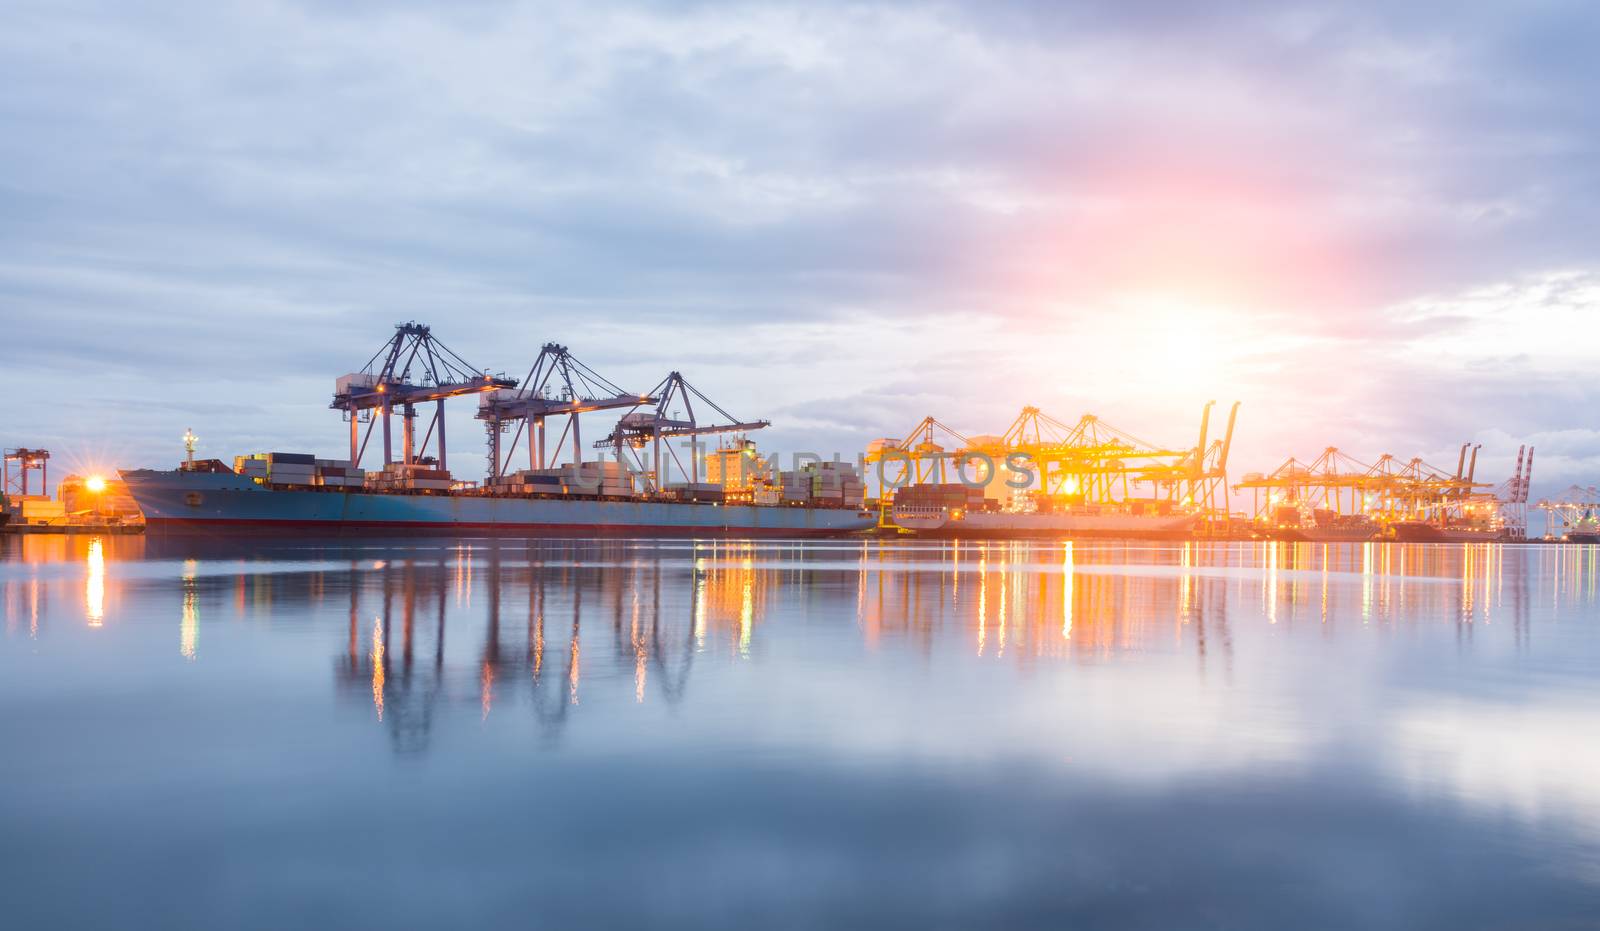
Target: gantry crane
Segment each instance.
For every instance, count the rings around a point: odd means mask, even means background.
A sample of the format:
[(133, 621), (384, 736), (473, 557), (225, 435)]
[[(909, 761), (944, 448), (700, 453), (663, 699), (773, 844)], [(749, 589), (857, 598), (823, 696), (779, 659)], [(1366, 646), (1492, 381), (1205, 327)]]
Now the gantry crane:
[[(40, 472), (39, 494), (48, 495), (48, 462), (51, 453), (45, 449), (13, 448), (4, 450), (3, 461), (3, 476), (0, 480), (0, 497), (15, 495), (22, 497), (30, 496), (29, 472)], [(14, 474), (13, 465), (17, 466)]]
[(1151, 484), (1154, 494), (1176, 501), (1182, 497), (1181, 485), (1197, 471), (1184, 463), (1195, 451), (1160, 448), (1122, 430), (1092, 414), (1086, 414), (1071, 426), (1032, 407), (1025, 407), (998, 443), (989, 438), (976, 438), (968, 451), (981, 453), (998, 462), (1002, 456), (1023, 454), (1039, 472), (1041, 492), (1048, 497), (1107, 505), (1132, 498), (1137, 484)]
[[(618, 461), (622, 461), (626, 450), (637, 451), (648, 445), (653, 446), (652, 461), (639, 471), (647, 474), (652, 491), (660, 492), (667, 474), (662, 449), (662, 440), (668, 440), (667, 453), (690, 482), (699, 482), (699, 451), (696, 436), (748, 432), (770, 426), (770, 420), (740, 421), (687, 382), (679, 372), (673, 371), (647, 395), (638, 398), (608, 436), (593, 443), (596, 449), (614, 448)], [(669, 441), (688, 436), (691, 444), (690, 467), (685, 469)], [(696, 399), (721, 418), (721, 422), (701, 423), (694, 408)]]
[(1185, 490), (1183, 501), (1202, 510), (1205, 531), (1220, 532), (1227, 530), (1230, 502), (1227, 478), (1227, 468), (1240, 402), (1234, 402), (1231, 407), (1223, 437), (1208, 443), (1208, 431), (1214, 399), (1205, 405), (1197, 445), (1176, 467), (1182, 472), (1181, 485)]
[[(635, 408), (659, 400), (653, 395), (625, 391), (574, 357), (565, 345), (545, 344), (519, 389), (490, 392), (481, 397), (477, 418), (486, 422), (489, 450), (489, 477), (491, 481), (508, 471), (518, 443), (527, 432), (530, 468), (542, 469), (558, 459), (569, 435), (573, 464), (582, 464), (580, 414), (603, 410)], [(552, 450), (546, 451), (546, 420), (551, 417), (567, 417), (567, 421)], [(502, 450), (502, 436), (512, 423), (516, 426), (508, 447)]]
[[(402, 417), (402, 463), (411, 465), (424, 455), (433, 433), (437, 431), (438, 468), (447, 470), (444, 401), (451, 397), (516, 387), (516, 380), (473, 367), (431, 335), (430, 327), (409, 321), (395, 326), (396, 333), (377, 351), (362, 370), (339, 378), (330, 408), (343, 411), (350, 424), (350, 460), (357, 469), (371, 435), (374, 416), (381, 420), (384, 466), (394, 463), (391, 434), (391, 413), (399, 407)], [(437, 407), (420, 445), (415, 442), (416, 405), (434, 401)], [(361, 435), (360, 422), (369, 423), (365, 438)]]
[[(944, 484), (947, 479), (946, 461), (951, 450), (965, 450), (973, 447), (973, 441), (929, 415), (921, 421), (901, 439), (886, 438), (875, 440), (867, 447), (865, 458), (867, 465), (876, 465), (881, 484), (889, 488), (880, 488), (880, 496), (887, 501), (887, 489), (933, 483)], [(892, 474), (889, 470), (891, 461), (897, 467)]]
[(1519, 447), (1514, 475), (1497, 488), (1495, 494), (1500, 503), (1500, 515), (1512, 539), (1525, 540), (1527, 536), (1527, 506), (1530, 490), (1534, 451), (1533, 447)]
[(1572, 485), (1559, 495), (1553, 498), (1542, 499), (1534, 506), (1545, 515), (1545, 539), (1561, 540), (1590, 543), (1600, 542), (1600, 490), (1593, 486)]
[(1249, 474), (1232, 489), (1252, 492), (1252, 513), (1257, 522), (1278, 522), (1276, 510), (1286, 508), (1329, 511), (1337, 515), (1370, 515), (1381, 508), (1378, 498), (1388, 499), (1400, 482), (1392, 466), (1393, 456), (1384, 456), (1374, 465), (1363, 463), (1330, 445), (1311, 463), (1291, 457), (1268, 474)]
[[(1414, 457), (1404, 462), (1387, 453), (1368, 466), (1331, 446), (1309, 464), (1291, 457), (1271, 473), (1247, 475), (1233, 490), (1252, 492), (1254, 521), (1269, 526), (1296, 526), (1303, 517), (1284, 514), (1284, 509), (1309, 512), (1324, 511), (1342, 517), (1364, 517), (1381, 526), (1404, 522), (1421, 522), (1441, 525), (1485, 522), (1507, 501), (1526, 494), (1523, 452), (1519, 452), (1516, 475), (1504, 486), (1511, 489), (1507, 498), (1483, 490), (1491, 486), (1474, 480), (1479, 446), (1464, 444), (1459, 451), (1457, 468), (1451, 472)], [(1508, 528), (1520, 522), (1507, 521)], [(1531, 471), (1531, 456), (1526, 465)]]
[[(965, 436), (933, 417), (926, 417), (902, 439), (879, 439), (867, 447), (866, 462), (879, 465), (883, 485), (946, 483), (950, 461), (964, 478), (971, 462), (979, 462), (977, 482), (987, 483), (1001, 477), (1000, 469), (1027, 469), (1034, 473), (1035, 493), (1045, 497), (1107, 505), (1132, 498), (1136, 485), (1149, 484), (1155, 497), (1213, 512), (1219, 507), (1226, 514), (1226, 467), (1239, 405), (1233, 404), (1224, 438), (1211, 440), (1208, 435), (1211, 402), (1204, 408), (1198, 444), (1190, 449), (1163, 449), (1121, 430), (1092, 414), (1071, 424), (1055, 418), (1032, 406), (1025, 406), (1003, 434)], [(898, 467), (891, 473), (887, 464), (893, 462)]]
[(1074, 434), (1077, 445), (1084, 450), (1083, 465), (1092, 479), (1078, 483), (1095, 494), (1098, 481), (1100, 501), (1113, 500), (1111, 483), (1120, 481), (1123, 498), (1131, 496), (1130, 483), (1150, 485), (1155, 497), (1185, 508), (1195, 508), (1202, 514), (1206, 530), (1220, 530), (1226, 522), (1229, 506), (1227, 468), (1240, 402), (1232, 403), (1223, 436), (1214, 440), (1209, 434), (1214, 400), (1204, 404), (1196, 446), (1185, 450), (1163, 449), (1118, 430), (1091, 416), (1082, 420)]
[(1397, 473), (1400, 480), (1391, 496), (1392, 509), (1401, 519), (1442, 524), (1458, 520), (1491, 504), (1494, 495), (1479, 492), (1493, 486), (1475, 481), (1478, 452), (1482, 445), (1463, 444), (1455, 473), (1449, 473), (1418, 458), (1410, 459)]

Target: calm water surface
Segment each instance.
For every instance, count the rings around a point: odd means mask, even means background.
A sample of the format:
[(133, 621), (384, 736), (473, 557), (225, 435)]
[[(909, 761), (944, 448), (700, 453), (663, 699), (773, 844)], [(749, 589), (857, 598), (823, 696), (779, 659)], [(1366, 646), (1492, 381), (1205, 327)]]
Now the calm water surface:
[(632, 927), (1581, 928), (1600, 922), (1600, 549), (1496, 546), (782, 543), (433, 540), (338, 544), (0, 537), (0, 924), (9, 927)]

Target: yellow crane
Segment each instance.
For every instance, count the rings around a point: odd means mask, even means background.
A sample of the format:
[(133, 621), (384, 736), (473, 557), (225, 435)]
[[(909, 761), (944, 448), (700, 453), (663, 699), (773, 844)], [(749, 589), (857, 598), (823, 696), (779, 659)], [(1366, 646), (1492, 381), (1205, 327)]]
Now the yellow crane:
[(1291, 457), (1271, 472), (1248, 474), (1232, 489), (1252, 492), (1252, 517), (1258, 528), (1300, 527), (1311, 513), (1324, 512), (1341, 517), (1366, 517), (1382, 527), (1401, 521), (1441, 522), (1462, 520), (1486, 508), (1494, 495), (1478, 491), (1490, 486), (1473, 481), (1478, 447), (1462, 446), (1457, 469), (1452, 474), (1417, 457), (1404, 462), (1387, 453), (1368, 465), (1333, 447), (1328, 447), (1316, 459), (1306, 462)]
[(865, 461), (876, 468), (881, 480), (880, 497), (882, 491), (911, 484), (946, 483), (950, 474), (946, 463), (952, 459), (952, 452), (966, 449), (972, 445), (967, 438), (930, 415), (921, 421), (901, 439), (886, 438), (875, 440), (867, 446)]
[[(1224, 437), (1208, 442), (1212, 401), (1204, 406), (1198, 443), (1190, 449), (1163, 448), (1143, 440), (1089, 413), (1070, 425), (1033, 407), (1025, 407), (1003, 436), (974, 444), (970, 451), (983, 454), (998, 462), (1009, 456), (1023, 456), (1039, 477), (1039, 493), (1069, 503), (1114, 504), (1142, 497), (1183, 506), (1194, 506), (1226, 518), (1226, 467), (1239, 405), (1233, 404)], [(1148, 496), (1138, 494), (1143, 487), (1149, 490)]]

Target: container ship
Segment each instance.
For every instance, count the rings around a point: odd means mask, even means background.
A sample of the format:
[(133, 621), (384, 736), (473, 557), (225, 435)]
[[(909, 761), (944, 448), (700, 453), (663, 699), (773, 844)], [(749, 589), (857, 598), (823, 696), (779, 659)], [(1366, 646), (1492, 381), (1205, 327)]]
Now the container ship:
[[(734, 418), (674, 371), (649, 393), (624, 391), (555, 343), (544, 344), (526, 378), (518, 380), (471, 366), (418, 322), (401, 323), (361, 370), (336, 378), (331, 406), (348, 422), (349, 458), (325, 460), (306, 453), (276, 452), (237, 456), (231, 467), (217, 459), (195, 460), (195, 435), (185, 434), (186, 459), (176, 470), (123, 470), (121, 475), (146, 520), (147, 531), (380, 533), (457, 532), (533, 535), (670, 535), (797, 536), (838, 535), (871, 528), (877, 518), (863, 507), (862, 483), (851, 467), (822, 463), (778, 473), (742, 435), (771, 424)], [(445, 403), (468, 395), (479, 398), (477, 417), (488, 429), (489, 469), (484, 481), (457, 481), (447, 467)], [(581, 441), (581, 414), (621, 412), (610, 434), (586, 448)], [(705, 457), (702, 436), (739, 434), (738, 441)], [(382, 469), (363, 469), (363, 455), (377, 436)], [(524, 438), (528, 468), (510, 466)], [(547, 443), (547, 421), (560, 429), (553, 444)], [(671, 461), (679, 464), (679, 481), (669, 481)], [(673, 447), (688, 448), (685, 459)]]
[[(575, 489), (573, 485), (534, 483), (464, 489), (415, 484), (446, 482), (437, 478), (419, 478), (385, 487), (380, 483), (347, 483), (332, 475), (286, 475), (276, 469), (269, 482), (213, 461), (171, 471), (123, 470), (121, 476), (145, 516), (147, 532), (304, 532), (361, 535), (396, 531), (525, 535), (823, 536), (845, 534), (873, 527), (875, 515), (856, 507), (793, 502), (765, 504), (710, 499), (717, 495), (709, 489), (673, 489), (674, 498), (623, 495), (618, 488)], [(528, 484), (541, 490), (524, 491)], [(328, 470), (349, 471), (335, 465)]]
[(959, 484), (927, 484), (898, 489), (889, 512), (893, 525), (921, 536), (989, 538), (1048, 538), (1107, 537), (1127, 539), (1179, 539), (1191, 537), (1200, 519), (1200, 514), (1162, 502), (1123, 502), (1113, 505), (1037, 505), (1032, 511), (1009, 511), (996, 509), (983, 495), (981, 489)]
[(1398, 542), (1415, 542), (1419, 543), (1440, 542), (1488, 543), (1505, 541), (1513, 538), (1505, 528), (1488, 523), (1458, 524), (1446, 522), (1402, 521), (1389, 525), (1388, 538)]
[(1370, 516), (1359, 514), (1340, 514), (1328, 509), (1303, 507), (1296, 505), (1285, 505), (1274, 509), (1271, 523), (1257, 531), (1257, 536), (1265, 539), (1292, 542), (1364, 542), (1378, 539), (1383, 533), (1383, 527)]
[(1574, 521), (1562, 536), (1563, 541), (1571, 543), (1592, 544), (1600, 543), (1600, 520), (1592, 508), (1585, 508), (1579, 518)]

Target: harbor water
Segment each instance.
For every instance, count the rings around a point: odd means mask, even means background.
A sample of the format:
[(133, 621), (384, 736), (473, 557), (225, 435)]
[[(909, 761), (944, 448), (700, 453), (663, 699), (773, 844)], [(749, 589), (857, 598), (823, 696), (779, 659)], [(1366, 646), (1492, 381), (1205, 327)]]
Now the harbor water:
[(604, 540), (239, 541), (148, 537), (32, 536), (0, 539), (0, 882), (6, 927), (235, 928), (341, 927), (1046, 928), (1579, 928), (1600, 923), (1600, 547), (1343, 544)]

